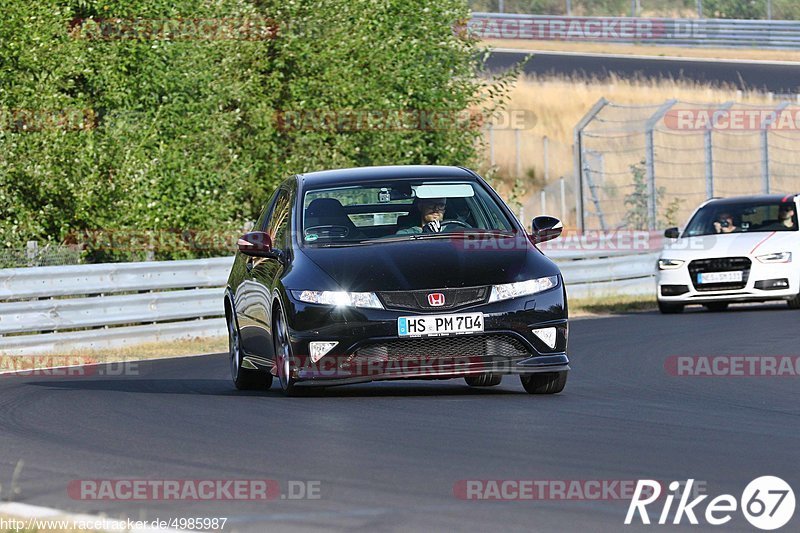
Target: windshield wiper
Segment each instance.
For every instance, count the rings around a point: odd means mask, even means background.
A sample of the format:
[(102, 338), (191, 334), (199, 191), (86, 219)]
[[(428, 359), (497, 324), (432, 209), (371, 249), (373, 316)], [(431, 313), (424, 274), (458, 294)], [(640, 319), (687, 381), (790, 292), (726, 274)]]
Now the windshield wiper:
[(476, 229), (478, 230), (473, 230), (454, 232), (424, 233), (416, 234), (412, 235), (413, 238), (418, 239), (441, 238), (451, 238), (468, 239), (477, 236), (489, 236), (510, 237), (514, 237), (516, 233), (499, 230), (490, 230)]

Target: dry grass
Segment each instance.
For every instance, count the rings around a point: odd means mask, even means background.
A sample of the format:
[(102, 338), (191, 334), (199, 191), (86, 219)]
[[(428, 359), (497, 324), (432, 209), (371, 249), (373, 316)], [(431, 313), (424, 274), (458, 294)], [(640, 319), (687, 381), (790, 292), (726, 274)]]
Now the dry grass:
[[(506, 181), (498, 188), (508, 196), (510, 178), (517, 176), (515, 135), (519, 135), (522, 175), (527, 189), (521, 203), (537, 211), (539, 191), (544, 184), (543, 137), (549, 138), (549, 190), (553, 191), (554, 182), (563, 175), (571, 185), (573, 178), (573, 128), (602, 96), (615, 104), (652, 107), (638, 111), (617, 109), (612, 112), (614, 120), (628, 120), (636, 116), (647, 116), (669, 99), (698, 103), (701, 107), (733, 101), (737, 103), (774, 106), (778, 103), (768, 94), (756, 92), (743, 92), (731, 87), (705, 85), (677, 80), (629, 80), (613, 78), (601, 81), (558, 77), (538, 77), (524, 76), (511, 92), (507, 110), (525, 109), (534, 112), (538, 120), (534, 127), (516, 132), (512, 130), (494, 130), (495, 165), (498, 175)], [(657, 154), (660, 175), (678, 177), (674, 184), (667, 184), (666, 195), (681, 191), (699, 195), (698, 201), (704, 199), (703, 132), (677, 135), (658, 134), (659, 150)], [(720, 195), (754, 192), (752, 179), (760, 175), (758, 132), (742, 134), (715, 134), (715, 158), (724, 159), (715, 170), (721, 185), (715, 192)], [(628, 150), (627, 157), (623, 157), (625, 150), (645, 142), (643, 134), (640, 139), (625, 138), (611, 141), (598, 141), (593, 148), (606, 154), (603, 171), (616, 178), (605, 185), (628, 186), (631, 182), (630, 166), (644, 158), (644, 148), (639, 154)], [(781, 153), (775, 168), (777, 174), (789, 174), (800, 160), (793, 154), (797, 139), (773, 135), (773, 148)], [(682, 218), (697, 203), (693, 197), (687, 199), (678, 215)], [(489, 167), (490, 155), (487, 142), (484, 171)]]
[(609, 296), (609, 297), (578, 299), (570, 299), (569, 304), (570, 317), (584, 317), (599, 316), (611, 314), (625, 313), (647, 311), (653, 311), (657, 309), (657, 304), (654, 296)]
[(744, 60), (785, 61), (800, 62), (800, 52), (792, 51), (745, 49), (707, 48), (687, 48), (663, 46), (634, 45), (605, 43), (588, 43), (578, 42), (522, 40), (518, 39), (487, 39), (481, 43), (491, 48), (508, 48), (526, 50), (556, 51), (648, 56), (661, 57), (669, 56), (674, 57)]

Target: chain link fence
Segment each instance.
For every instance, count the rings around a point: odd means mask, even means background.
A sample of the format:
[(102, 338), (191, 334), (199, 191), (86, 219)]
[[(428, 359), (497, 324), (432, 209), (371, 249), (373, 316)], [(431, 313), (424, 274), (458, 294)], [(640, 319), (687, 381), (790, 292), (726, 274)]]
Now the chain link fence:
[(83, 264), (82, 252), (77, 246), (61, 245), (49, 243), (42, 245), (36, 241), (29, 241), (24, 248), (0, 248), (0, 268), (14, 268), (40, 266), (55, 266)]
[(800, 105), (787, 102), (772, 107), (745, 105), (730, 102), (722, 104), (698, 104), (671, 100), (660, 105), (646, 106), (617, 105), (602, 98), (575, 128), (575, 149), (576, 187), (580, 192), (576, 199), (577, 226), (582, 229), (658, 229), (683, 223), (699, 203), (709, 198), (763, 193), (792, 194), (800, 192), (800, 174), (796, 170), (800, 157), (796, 149), (800, 140)]

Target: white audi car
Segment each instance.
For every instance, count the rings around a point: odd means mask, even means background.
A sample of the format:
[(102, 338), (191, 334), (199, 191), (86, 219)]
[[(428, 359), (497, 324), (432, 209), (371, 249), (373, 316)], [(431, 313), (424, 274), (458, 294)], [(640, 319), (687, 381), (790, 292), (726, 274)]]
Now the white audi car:
[(706, 201), (694, 212), (682, 232), (677, 228), (666, 229), (665, 235), (668, 239), (658, 262), (657, 283), (657, 298), (661, 313), (680, 313), (686, 305), (700, 304), (712, 311), (723, 311), (729, 303), (786, 300), (791, 308), (800, 308), (800, 233), (798, 229), (798, 195), (756, 195)]

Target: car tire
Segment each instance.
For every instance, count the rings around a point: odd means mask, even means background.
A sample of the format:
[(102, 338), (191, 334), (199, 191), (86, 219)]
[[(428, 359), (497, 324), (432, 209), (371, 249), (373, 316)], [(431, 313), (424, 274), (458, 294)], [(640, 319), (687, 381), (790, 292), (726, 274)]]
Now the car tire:
[(790, 309), (800, 309), (800, 294), (799, 294), (788, 300), (787, 299), (787, 303)]
[(658, 305), (659, 311), (663, 314), (675, 314), (682, 313), (684, 309), (684, 304), (677, 304), (664, 302), (659, 300)]
[(704, 306), (708, 311), (715, 312), (720, 312), (725, 311), (728, 307), (728, 302), (715, 302), (713, 303), (704, 304)]
[(490, 387), (499, 385), (502, 381), (502, 375), (494, 373), (486, 373), (477, 375), (465, 376), (466, 384), (472, 387)]
[(272, 375), (266, 372), (255, 370), (242, 368), (243, 354), (241, 347), (241, 337), (235, 319), (231, 318), (228, 324), (229, 348), (229, 353), (231, 374), (234, 385), (238, 390), (265, 390), (270, 388), (272, 383)]
[(525, 390), (530, 394), (557, 394), (563, 391), (567, 381), (568, 371), (561, 371), (559, 372), (539, 373), (527, 375), (521, 375), (520, 380)]
[(288, 329), (282, 311), (277, 308), (273, 324), (273, 336), (276, 371), (282, 392), (289, 397), (299, 395), (300, 391), (296, 385), (297, 381), (292, 374), (294, 364), (291, 346), (289, 340)]

